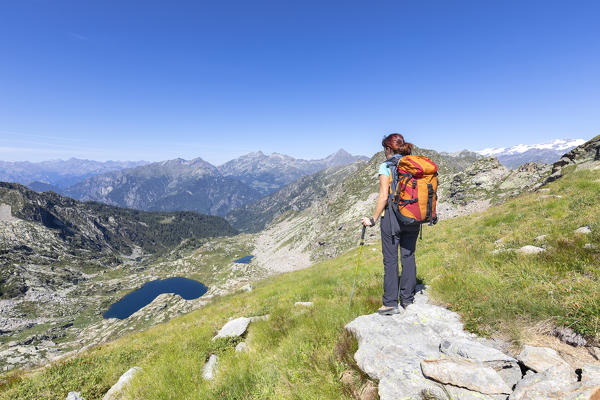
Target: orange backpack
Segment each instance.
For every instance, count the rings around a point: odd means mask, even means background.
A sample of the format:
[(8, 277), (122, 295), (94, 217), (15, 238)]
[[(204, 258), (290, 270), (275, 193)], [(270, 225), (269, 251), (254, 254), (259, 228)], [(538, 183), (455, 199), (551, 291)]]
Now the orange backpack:
[(436, 205), (437, 201), (438, 173), (438, 166), (426, 156), (408, 155), (402, 157), (395, 166), (390, 165), (391, 173), (389, 196), (389, 200), (399, 223), (410, 225), (428, 223), (432, 225), (437, 222)]

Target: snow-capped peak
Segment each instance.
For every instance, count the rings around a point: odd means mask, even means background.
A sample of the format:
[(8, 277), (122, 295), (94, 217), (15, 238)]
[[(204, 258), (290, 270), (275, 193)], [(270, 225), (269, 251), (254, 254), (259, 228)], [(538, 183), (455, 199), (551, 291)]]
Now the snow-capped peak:
[(584, 139), (557, 139), (550, 142), (539, 144), (530, 145), (520, 144), (508, 148), (504, 147), (492, 148), (488, 148), (475, 152), (484, 156), (495, 156), (500, 154), (507, 155), (521, 154), (531, 150), (549, 150), (562, 151), (576, 147), (586, 142)]

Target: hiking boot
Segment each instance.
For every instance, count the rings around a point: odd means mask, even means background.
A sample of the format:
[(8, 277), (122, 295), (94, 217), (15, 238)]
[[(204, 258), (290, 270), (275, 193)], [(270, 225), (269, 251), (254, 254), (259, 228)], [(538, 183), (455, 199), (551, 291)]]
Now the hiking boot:
[(399, 307), (395, 307), (383, 306), (376, 311), (381, 315), (392, 315), (397, 314), (400, 312), (398, 308)]
[(401, 302), (400, 305), (403, 309), (407, 309), (407, 307), (415, 303), (411, 301), (412, 302)]

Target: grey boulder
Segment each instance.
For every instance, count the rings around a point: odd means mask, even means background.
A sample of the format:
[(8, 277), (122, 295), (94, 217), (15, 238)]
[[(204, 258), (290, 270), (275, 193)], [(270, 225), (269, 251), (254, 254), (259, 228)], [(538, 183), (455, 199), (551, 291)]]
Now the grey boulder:
[(568, 366), (568, 365), (555, 350), (544, 347), (538, 347), (525, 345), (520, 353), (516, 358), (528, 368), (536, 372), (542, 372), (551, 367), (556, 366)]
[(203, 367), (202, 374), (203, 378), (207, 380), (212, 380), (214, 377), (215, 372), (217, 364), (218, 364), (218, 358), (216, 355), (212, 354), (207, 361)]
[(574, 231), (575, 234), (588, 234), (592, 233), (592, 230), (587, 226), (582, 226)]
[(122, 392), (125, 388), (130, 382), (133, 377), (142, 369), (138, 367), (132, 367), (123, 374), (121, 376), (118, 380), (108, 391), (101, 400), (118, 400), (121, 396)]
[(213, 341), (219, 338), (234, 337), (240, 336), (244, 334), (251, 320), (250, 318), (243, 317), (239, 317), (228, 322), (220, 329), (216, 336), (213, 337)]
[(540, 247), (529, 245), (525, 245), (516, 251), (522, 254), (528, 254), (526, 255), (533, 254), (537, 254), (541, 253), (545, 251), (545, 249)]
[(245, 342), (241, 342), (237, 344), (235, 348), (235, 352), (242, 352), (246, 351), (248, 347), (246, 343)]

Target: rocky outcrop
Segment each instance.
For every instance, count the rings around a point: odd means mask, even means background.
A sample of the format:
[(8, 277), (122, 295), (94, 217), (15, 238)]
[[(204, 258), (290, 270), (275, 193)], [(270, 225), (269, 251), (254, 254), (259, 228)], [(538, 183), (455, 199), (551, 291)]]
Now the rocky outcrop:
[(563, 155), (560, 160), (554, 163), (552, 167), (551, 175), (545, 180), (543, 184), (546, 184), (562, 177), (564, 168), (571, 165), (576, 165), (583, 168), (597, 168), (600, 164), (600, 134), (592, 139)]
[[(355, 355), (356, 362), (362, 370), (372, 378), (379, 381), (379, 395), (382, 400), (403, 398), (421, 400), (426, 395), (433, 399), (448, 399), (448, 388), (464, 396), (469, 395), (475, 398), (494, 398), (472, 389), (475, 387), (487, 393), (503, 393), (509, 385), (488, 362), (507, 363), (507, 369), (516, 367), (514, 360), (487, 343), (464, 331), (459, 315), (442, 307), (429, 304), (425, 291), (416, 294), (415, 303), (400, 314), (391, 316), (383, 316), (376, 314), (360, 316), (345, 327), (358, 339), (358, 350)], [(467, 388), (462, 385), (478, 374), (476, 370), (485, 370), (489, 374)], [(452, 365), (470, 365), (469, 373), (460, 375), (467, 370), (463, 368), (443, 368)], [(514, 370), (520, 374), (520, 369)]]
[[(379, 395), (381, 400), (409, 399), (420, 400), (427, 399), (448, 400), (455, 399), (468, 400), (472, 399), (505, 400), (509, 395), (511, 400), (580, 399), (596, 399), (600, 392), (600, 364), (586, 364), (582, 369), (580, 383), (574, 368), (567, 364), (553, 349), (525, 346), (517, 359), (504, 353), (496, 342), (479, 338), (472, 334), (465, 332), (457, 314), (442, 307), (428, 303), (426, 291), (422, 291), (415, 297), (415, 303), (399, 314), (391, 316), (383, 316), (376, 314), (362, 315), (345, 326), (358, 339), (358, 349), (354, 357), (359, 367), (371, 378), (379, 381)], [(527, 371), (524, 377), (521, 367)]]
[(450, 183), (441, 184), (442, 190), (447, 194), (447, 198), (441, 197), (441, 202), (446, 201), (457, 206), (465, 206), (474, 201), (489, 200), (493, 203), (501, 200), (535, 188), (550, 173), (550, 165), (531, 162), (527, 163), (514, 170), (509, 170), (505, 167), (494, 157), (486, 157), (476, 162), (467, 169), (453, 176)]

